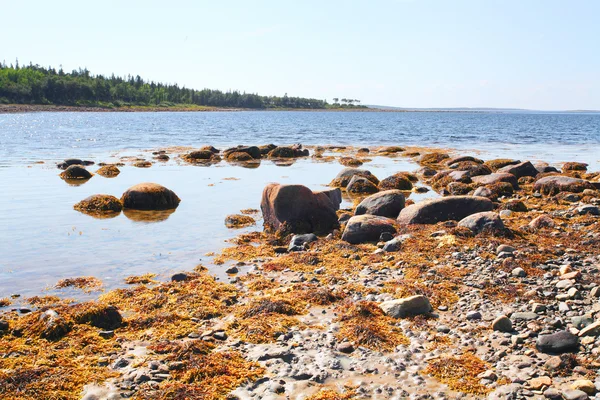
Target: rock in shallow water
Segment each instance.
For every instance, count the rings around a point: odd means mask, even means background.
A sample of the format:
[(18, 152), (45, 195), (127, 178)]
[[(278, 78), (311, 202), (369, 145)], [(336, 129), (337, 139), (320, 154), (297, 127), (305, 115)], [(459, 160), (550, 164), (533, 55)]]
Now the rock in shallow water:
[(161, 210), (177, 208), (180, 202), (179, 197), (172, 191), (159, 184), (153, 183), (141, 183), (130, 188), (122, 195), (121, 200), (123, 207), (136, 210)]

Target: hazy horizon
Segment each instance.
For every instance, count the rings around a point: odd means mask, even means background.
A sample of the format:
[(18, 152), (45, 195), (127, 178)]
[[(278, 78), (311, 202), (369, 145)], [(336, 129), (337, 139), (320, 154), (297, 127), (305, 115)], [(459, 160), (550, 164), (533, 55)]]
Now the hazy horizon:
[(595, 38), (600, 37), (600, 27), (595, 21), (600, 12), (600, 4), (590, 0), (569, 2), (532, 0), (525, 2), (395, 0), (367, 4), (363, 2), (324, 2), (309, 1), (295, 5), (265, 0), (251, 6), (244, 2), (215, 3), (186, 1), (174, 2), (167, 7), (155, 1), (105, 2), (101, 6), (71, 1), (19, 3), (0, 0), (0, 5), (11, 14), (4, 22), (5, 32), (13, 33), (1, 46), (1, 56), (7, 63), (34, 64), (72, 69), (87, 68), (94, 74), (139, 75), (146, 79), (198, 89), (207, 88), (273, 95), (312, 97), (329, 101), (336, 97), (358, 99), (364, 104), (409, 108), (516, 108), (534, 110), (600, 110), (600, 56), (595, 50)]

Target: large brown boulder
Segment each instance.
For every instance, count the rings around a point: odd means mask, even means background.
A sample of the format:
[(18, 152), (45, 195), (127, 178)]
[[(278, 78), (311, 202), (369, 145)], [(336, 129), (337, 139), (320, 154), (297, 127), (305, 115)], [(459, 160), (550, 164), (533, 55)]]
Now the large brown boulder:
[(531, 162), (527, 161), (521, 163), (513, 165), (509, 165), (504, 167), (497, 170), (498, 173), (508, 173), (512, 174), (518, 178), (521, 178), (527, 176), (535, 177), (539, 172)]
[(400, 212), (405, 207), (405, 195), (399, 190), (387, 190), (372, 195), (364, 199), (357, 207), (355, 211), (355, 215), (361, 215), (365, 214), (381, 216), (389, 218), (397, 218)]
[(409, 206), (403, 209), (398, 217), (398, 222), (402, 224), (433, 224), (444, 221), (453, 220), (459, 221), (468, 216), (475, 213), (487, 211), (491, 211), (493, 207), (492, 201), (484, 197), (470, 196), (449, 196), (446, 197), (423, 201)]
[(586, 180), (570, 177), (568, 176), (555, 175), (542, 178), (536, 181), (533, 188), (534, 190), (546, 195), (555, 195), (561, 192), (568, 192), (577, 193), (582, 192), (586, 189), (595, 189), (594, 185)]
[(356, 244), (370, 242), (375, 242), (379, 240), (382, 233), (396, 234), (397, 230), (395, 226), (395, 220), (383, 217), (365, 214), (351, 217), (348, 221), (342, 235), (342, 240), (346, 241), (352, 244)]
[[(249, 155), (253, 159), (261, 159), (261, 151), (258, 147), (254, 146), (238, 146), (236, 147), (227, 149), (223, 152), (225, 159), (233, 159), (233, 154), (241, 153), (245, 153)], [(238, 159), (241, 157), (237, 154), (235, 161), (243, 161)]]
[(379, 184), (378, 178), (373, 175), (370, 171), (354, 168), (345, 168), (335, 177), (330, 184), (330, 186), (337, 187), (347, 187), (351, 179), (355, 176), (363, 177), (367, 179), (376, 185)]
[(287, 233), (305, 233), (326, 234), (339, 227), (336, 211), (339, 207), (338, 197), (341, 201), (341, 193), (337, 195), (330, 191), (324, 192), (314, 192), (302, 185), (292, 185), (268, 184), (263, 191), (261, 205), (265, 229), (271, 231), (283, 230)]
[(518, 180), (516, 176), (510, 173), (497, 172), (487, 175), (483, 175), (475, 176), (471, 178), (473, 182), (478, 185), (489, 185), (496, 184), (500, 182), (505, 182), (510, 183), (516, 190), (518, 187)]
[(130, 188), (122, 195), (121, 200), (124, 208), (138, 210), (164, 210), (177, 208), (180, 202), (179, 197), (172, 191), (161, 185), (154, 183), (141, 183)]

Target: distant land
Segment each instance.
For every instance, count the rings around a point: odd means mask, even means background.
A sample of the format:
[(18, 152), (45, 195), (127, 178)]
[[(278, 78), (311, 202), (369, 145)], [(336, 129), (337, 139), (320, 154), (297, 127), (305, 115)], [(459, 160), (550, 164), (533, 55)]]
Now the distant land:
[(376, 105), (364, 105), (371, 109), (377, 109), (389, 111), (403, 111), (407, 112), (411, 111), (424, 112), (493, 112), (504, 113), (519, 112), (552, 113), (560, 112), (561, 113), (600, 113), (600, 110), (539, 110), (516, 108), (502, 108), (480, 107), (473, 108), (471, 107), (437, 108), (420, 108), (400, 107)]

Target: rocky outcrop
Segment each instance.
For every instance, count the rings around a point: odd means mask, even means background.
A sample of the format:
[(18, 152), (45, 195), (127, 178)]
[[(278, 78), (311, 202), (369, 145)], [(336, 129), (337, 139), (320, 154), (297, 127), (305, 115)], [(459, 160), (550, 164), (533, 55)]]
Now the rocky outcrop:
[(180, 202), (179, 197), (172, 191), (161, 185), (154, 183), (141, 183), (130, 188), (122, 195), (121, 200), (124, 208), (139, 210), (164, 210), (177, 208)]
[(382, 233), (386, 232), (394, 235), (397, 231), (395, 225), (395, 220), (383, 217), (365, 214), (363, 215), (354, 216), (348, 220), (341, 239), (348, 242), (348, 243), (355, 244), (378, 241)]
[(455, 220), (459, 221), (468, 216), (479, 212), (490, 211), (493, 209), (493, 203), (488, 199), (483, 197), (469, 196), (449, 196), (447, 197), (423, 201), (409, 206), (403, 209), (398, 217), (399, 224), (434, 224), (442, 221)]
[(346, 188), (351, 180), (354, 176), (364, 177), (376, 185), (379, 184), (379, 180), (369, 171), (355, 168), (345, 168), (335, 177), (329, 185), (329, 186)]
[(568, 192), (577, 193), (582, 192), (586, 189), (595, 189), (594, 185), (587, 181), (582, 179), (570, 177), (568, 176), (554, 175), (541, 178), (534, 183), (533, 189), (545, 195), (555, 195), (561, 192)]
[(397, 218), (400, 212), (405, 207), (405, 198), (403, 194), (400, 190), (387, 190), (372, 195), (364, 199), (355, 209), (355, 215), (361, 215), (366, 214), (386, 217), (389, 218)]
[(324, 192), (314, 192), (302, 185), (292, 185), (268, 184), (263, 191), (261, 203), (265, 229), (269, 231), (283, 231), (289, 233), (305, 233), (326, 234), (339, 227), (336, 211), (340, 205), (331, 199), (338, 199), (337, 195), (330, 191)]

